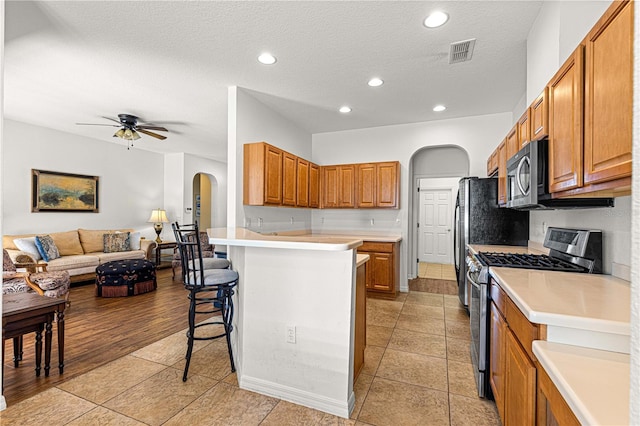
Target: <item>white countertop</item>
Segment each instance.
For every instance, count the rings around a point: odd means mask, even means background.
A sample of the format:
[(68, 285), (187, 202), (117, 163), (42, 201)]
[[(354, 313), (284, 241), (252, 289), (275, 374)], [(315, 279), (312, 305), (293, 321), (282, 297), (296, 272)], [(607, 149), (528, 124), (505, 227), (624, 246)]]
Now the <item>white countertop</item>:
[(629, 355), (612, 352), (542, 341), (533, 341), (533, 351), (540, 363), (580, 422), (584, 425), (629, 425), (629, 415), (630, 359)]
[(370, 259), (370, 255), (362, 253), (358, 253), (356, 256), (356, 267), (360, 267), (360, 266), (365, 264)]
[(276, 235), (264, 235), (242, 228), (208, 228), (207, 232), (209, 236), (209, 242), (212, 244), (220, 244), (234, 246), (272, 248), (295, 249), (330, 251), (343, 251), (358, 248), (362, 243), (362, 239), (356, 237), (346, 236), (310, 235)]

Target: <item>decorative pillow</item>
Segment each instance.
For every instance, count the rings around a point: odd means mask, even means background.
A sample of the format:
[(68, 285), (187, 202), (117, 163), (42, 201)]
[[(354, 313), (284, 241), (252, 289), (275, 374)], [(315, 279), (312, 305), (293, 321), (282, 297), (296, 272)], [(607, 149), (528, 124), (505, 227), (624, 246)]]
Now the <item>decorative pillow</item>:
[(141, 233), (139, 232), (130, 232), (130, 249), (133, 250), (140, 250), (141, 248)]
[(15, 245), (19, 250), (29, 254), (36, 262), (42, 258), (36, 246), (35, 237), (30, 237), (28, 238), (24, 238), (14, 239), (13, 241)]
[(37, 235), (35, 239), (36, 246), (40, 254), (45, 261), (48, 262), (51, 260), (59, 258), (60, 256), (59, 252), (51, 236), (47, 235)]
[(125, 233), (108, 233), (103, 235), (103, 252), (106, 253), (130, 251), (130, 236), (129, 231)]
[(83, 255), (84, 253), (79, 237), (77, 230), (72, 231), (62, 232), (49, 234), (53, 240), (61, 256), (76, 255)]
[(106, 233), (112, 233), (115, 231), (105, 230), (87, 230), (80, 228), (78, 232), (80, 240), (84, 253), (88, 253), (101, 252), (103, 249), (103, 235)]

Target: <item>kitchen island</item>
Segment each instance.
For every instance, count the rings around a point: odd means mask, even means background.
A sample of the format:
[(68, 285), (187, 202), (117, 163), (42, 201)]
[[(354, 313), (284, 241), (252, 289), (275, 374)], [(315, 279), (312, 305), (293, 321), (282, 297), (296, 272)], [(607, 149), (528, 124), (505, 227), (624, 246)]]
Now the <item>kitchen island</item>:
[(244, 389), (276, 397), (343, 417), (348, 418), (355, 402), (353, 390), (357, 266), (367, 257), (358, 258), (356, 251), (363, 241), (355, 237), (299, 235), (264, 235), (240, 228), (215, 228), (207, 230), (210, 243), (228, 246), (228, 258), (239, 275), (233, 324), (232, 342), (239, 386)]

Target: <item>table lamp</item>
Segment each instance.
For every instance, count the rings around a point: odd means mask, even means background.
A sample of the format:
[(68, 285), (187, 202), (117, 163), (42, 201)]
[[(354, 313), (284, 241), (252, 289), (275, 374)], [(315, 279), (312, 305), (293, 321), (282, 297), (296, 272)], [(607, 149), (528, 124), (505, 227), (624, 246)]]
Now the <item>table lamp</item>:
[(158, 243), (162, 242), (160, 235), (163, 229), (163, 223), (167, 223), (169, 222), (166, 215), (166, 211), (163, 209), (153, 209), (148, 222), (154, 223), (154, 229), (158, 237), (154, 240)]

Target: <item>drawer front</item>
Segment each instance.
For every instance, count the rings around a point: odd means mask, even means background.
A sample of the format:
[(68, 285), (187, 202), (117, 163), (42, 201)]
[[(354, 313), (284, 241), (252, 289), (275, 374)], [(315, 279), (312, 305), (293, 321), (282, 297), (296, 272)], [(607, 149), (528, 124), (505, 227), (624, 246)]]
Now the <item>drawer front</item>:
[(490, 292), (490, 296), (495, 305), (502, 315), (506, 317), (506, 301), (507, 297), (503, 290), (499, 286), (496, 282), (492, 280), (491, 285)]
[(538, 325), (530, 323), (529, 321), (514, 303), (507, 297), (506, 304), (506, 315), (508, 326), (512, 330), (531, 359), (535, 361), (536, 359), (532, 350), (532, 340), (539, 340), (539, 329)]
[(377, 242), (363, 241), (363, 245), (357, 248), (357, 251), (373, 252), (392, 253), (394, 247), (394, 243), (381, 242)]

